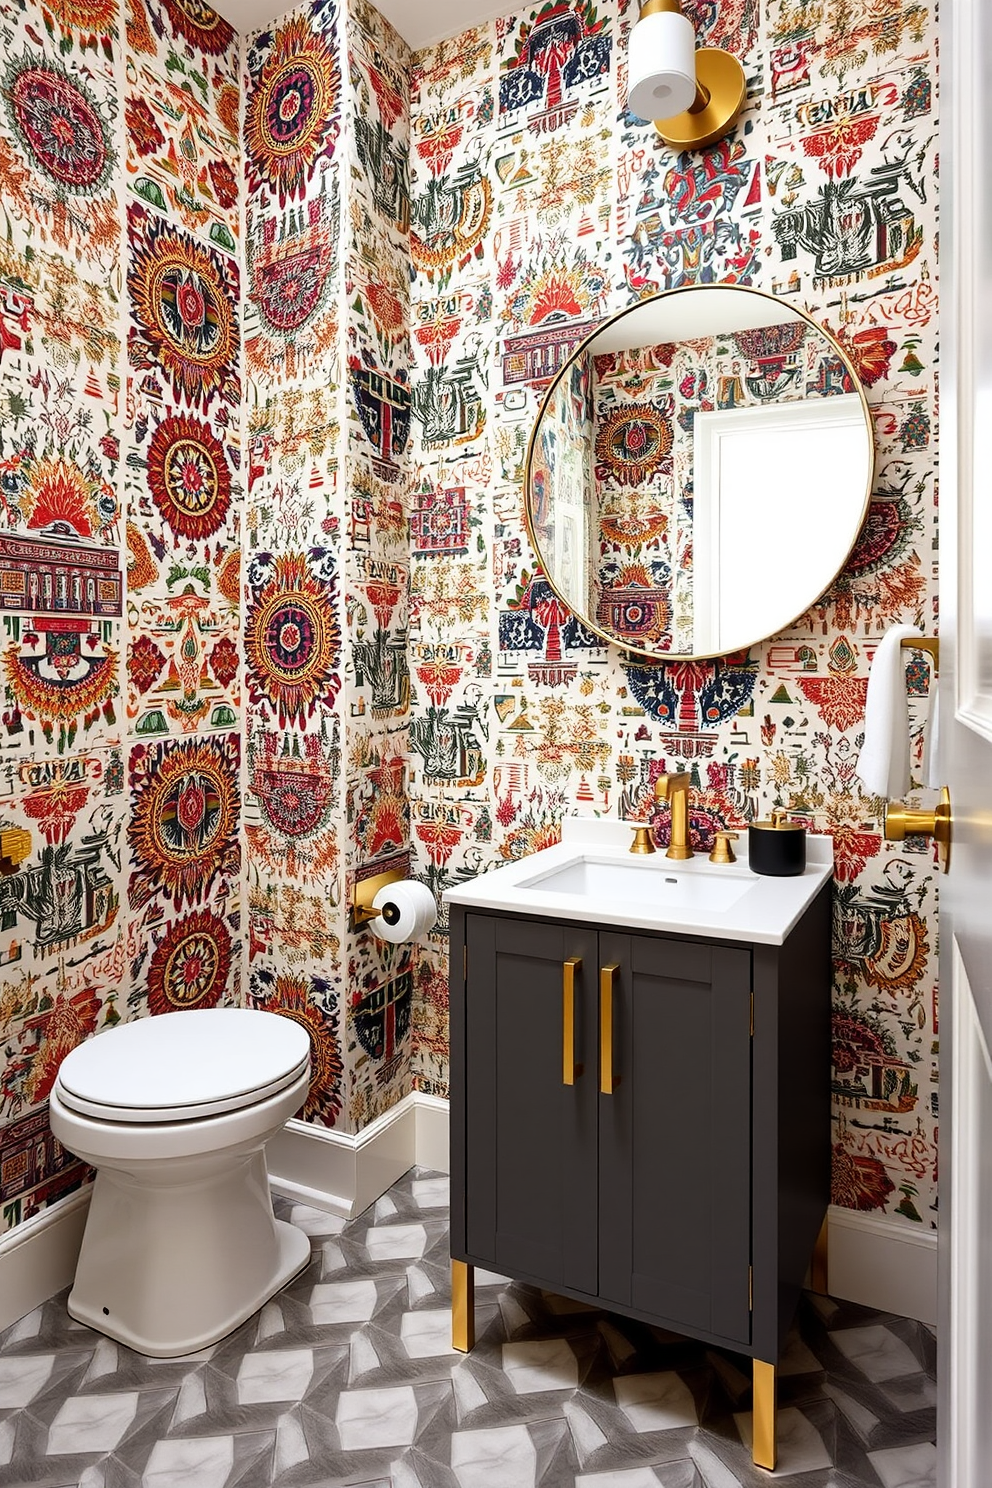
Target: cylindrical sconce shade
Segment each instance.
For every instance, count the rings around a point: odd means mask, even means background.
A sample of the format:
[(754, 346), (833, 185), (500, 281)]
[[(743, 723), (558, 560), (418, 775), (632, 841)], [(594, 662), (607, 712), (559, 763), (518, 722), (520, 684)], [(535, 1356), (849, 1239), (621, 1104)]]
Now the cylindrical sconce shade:
[(627, 110), (642, 120), (667, 119), (688, 109), (696, 97), (695, 36), (690, 20), (678, 12), (665, 10), (652, 13), (639, 20), (632, 29), (629, 42)]

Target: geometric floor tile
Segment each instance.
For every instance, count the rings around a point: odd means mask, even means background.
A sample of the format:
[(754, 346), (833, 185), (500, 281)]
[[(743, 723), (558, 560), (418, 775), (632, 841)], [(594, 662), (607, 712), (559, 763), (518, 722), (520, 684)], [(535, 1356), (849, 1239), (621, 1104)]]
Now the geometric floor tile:
[(382, 1225), (370, 1230), (366, 1241), (368, 1255), (371, 1261), (383, 1261), (401, 1259), (409, 1260), (418, 1259), (423, 1255), (427, 1242), (427, 1235), (424, 1225)]
[(575, 1355), (565, 1339), (541, 1340), (504, 1344), (502, 1350), (502, 1367), (516, 1393), (521, 1395), (561, 1390), (575, 1391), (578, 1384), (578, 1367)]
[(0, 1358), (0, 1410), (26, 1406), (47, 1383), (57, 1359), (54, 1353), (25, 1357)]
[(309, 1349), (277, 1350), (253, 1353), (242, 1359), (237, 1376), (237, 1393), (239, 1404), (246, 1405), (277, 1401), (296, 1401), (302, 1399), (313, 1375), (314, 1363), (313, 1351)]
[(139, 1403), (138, 1392), (126, 1392), (117, 1394), (72, 1396), (61, 1405), (49, 1429), (47, 1455), (73, 1455), (83, 1453), (108, 1453), (116, 1447), (135, 1418)]
[[(770, 1480), (750, 1462), (750, 1360), (515, 1283), (495, 1273), (476, 1271), (477, 1346), (466, 1356), (451, 1349), (446, 1176), (414, 1169), (368, 1210), (351, 1222), (276, 1196), (275, 1211), (310, 1237), (313, 1258), (307, 1269), (226, 1340), (180, 1359), (149, 1359), (68, 1319), (62, 1293), (0, 1334), (0, 1488), (436, 1488), (759, 1488)], [(779, 1373), (779, 1476), (792, 1488), (935, 1488), (935, 1339), (922, 1325), (811, 1295), (802, 1300)]]
[(697, 1424), (697, 1414), (691, 1393), (678, 1374), (673, 1371), (629, 1376), (614, 1380), (614, 1389), (617, 1403), (635, 1431), (640, 1433), (663, 1431)]
[(378, 1300), (375, 1282), (369, 1278), (349, 1282), (345, 1281), (318, 1285), (311, 1290), (308, 1301), (311, 1320), (313, 1324), (355, 1323), (366, 1322), (371, 1318)]
[(860, 1371), (869, 1380), (878, 1382), (918, 1373), (921, 1365), (909, 1346), (884, 1326), (870, 1326), (834, 1331), (830, 1334), (831, 1341)]
[(193, 1488), (226, 1488), (234, 1463), (234, 1442), (231, 1436), (159, 1441), (153, 1448), (142, 1476), (142, 1488), (169, 1488), (181, 1482)]
[[(777, 1466), (774, 1475), (785, 1477), (831, 1467), (831, 1457), (822, 1439), (809, 1419), (799, 1409), (788, 1408), (777, 1411)], [(750, 1452), (753, 1440), (753, 1418), (751, 1412), (735, 1415), (735, 1422), (745, 1448)]]
[(404, 1313), (401, 1320), (400, 1335), (402, 1346), (411, 1359), (435, 1357), (454, 1353), (451, 1340), (451, 1314), (449, 1308), (434, 1310), (423, 1310)]
[(936, 1448), (929, 1443), (880, 1451), (869, 1454), (869, 1459), (885, 1488), (936, 1488), (937, 1476)]
[(537, 1478), (537, 1453), (530, 1434), (524, 1424), (484, 1430), (454, 1433), (451, 1442), (451, 1465), (460, 1488), (534, 1488)]
[(344, 1391), (339, 1395), (335, 1419), (343, 1451), (357, 1451), (376, 1447), (406, 1447), (412, 1444), (417, 1434), (418, 1420), (417, 1400), (412, 1386), (403, 1386), (387, 1389), (354, 1390)]

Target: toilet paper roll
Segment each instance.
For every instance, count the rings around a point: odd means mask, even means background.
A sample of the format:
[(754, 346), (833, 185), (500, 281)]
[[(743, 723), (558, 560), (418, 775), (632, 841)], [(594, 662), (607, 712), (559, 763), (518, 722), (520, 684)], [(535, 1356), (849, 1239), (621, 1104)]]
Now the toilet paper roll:
[(433, 894), (427, 886), (415, 880), (402, 880), (381, 888), (372, 900), (372, 907), (380, 912), (369, 924), (374, 933), (381, 938), (392, 943), (404, 943), (421, 938), (434, 926), (437, 918), (436, 902)]

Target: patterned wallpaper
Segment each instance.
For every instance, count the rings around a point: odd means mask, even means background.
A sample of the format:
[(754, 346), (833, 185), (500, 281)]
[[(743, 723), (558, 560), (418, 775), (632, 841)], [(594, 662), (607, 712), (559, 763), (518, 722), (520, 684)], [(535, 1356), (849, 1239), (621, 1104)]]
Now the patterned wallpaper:
[[(653, 808), (652, 783), (661, 770), (688, 767), (694, 782), (693, 826), (698, 842), (784, 805), (833, 835), (836, 861), (834, 1036), (834, 1197), (838, 1203), (929, 1227), (936, 1221), (936, 882), (927, 845), (883, 842), (879, 800), (864, 796), (855, 777), (869, 662), (880, 634), (895, 620), (935, 624), (936, 45), (934, 9), (911, 0), (727, 1), (686, 5), (700, 38), (739, 54), (748, 78), (748, 104), (734, 135), (703, 152), (678, 155), (620, 109), (631, 3), (576, 1), (525, 8), (414, 56), (411, 106), (413, 401), (410, 638), (412, 689), (410, 799), (417, 870), (436, 889), (554, 841), (562, 813), (579, 809), (654, 821), (663, 841), (668, 807)], [(860, 371), (874, 418), (879, 463), (870, 517), (849, 566), (829, 594), (785, 634), (716, 662), (629, 665), (565, 612), (534, 565), (522, 514), (522, 461), (542, 390), (573, 344), (604, 315), (658, 289), (720, 281), (754, 285), (810, 312), (840, 339)], [(413, 1060), (419, 1089), (445, 1093), (445, 954), (440, 934), (417, 954)], [(919, 655), (908, 670), (918, 728), (929, 678)], [(734, 389), (714, 382), (705, 395), (725, 407)]]
[(246, 39), (247, 296), (245, 305), (249, 463), (246, 653), (248, 693), (246, 832), (251, 963), (248, 1003), (294, 1017), (309, 1029), (316, 1067), (304, 1118), (350, 1131), (364, 1125), (410, 1090), (411, 951), (352, 928), (348, 911), (354, 880), (391, 868), (409, 869), (409, 814), (406, 794), (409, 694), (406, 637), (408, 570), (405, 500), (410, 412), (409, 374), (408, 51), (372, 7), (306, 6)]
[(0, 1), (0, 435), (2, 698), (0, 704), (0, 1185), (0, 1229), (12, 1226), (80, 1182), (83, 1170), (50, 1137), (46, 1102), (60, 1059), (81, 1039), (123, 1018), (234, 999), (240, 982), (240, 739), (239, 550), (240, 546), (239, 49), (233, 30), (211, 12), (170, 0)]
[[(836, 857), (835, 1196), (839, 1202), (930, 1226), (936, 1215), (936, 881), (925, 844), (888, 845), (854, 775), (870, 656), (884, 627), (900, 618), (933, 625), (936, 150), (934, 15), (914, 0), (761, 0), (692, 7), (698, 32), (743, 56), (750, 102), (734, 136), (702, 153), (677, 157), (619, 109), (628, 5), (571, 0), (520, 11), (414, 56), (365, 0), (315, 0), (239, 43), (222, 20), (183, 0), (0, 0), (0, 439), (2, 689), (0, 743), (0, 1119), (3, 1225), (15, 1224), (81, 1178), (47, 1133), (46, 1098), (63, 1052), (115, 1019), (238, 996), (301, 1020), (311, 1033), (315, 1073), (305, 1117), (353, 1132), (410, 1090), (447, 1092), (445, 925), (423, 947), (394, 949), (351, 927), (347, 906), (356, 877), (408, 866), (435, 890), (555, 840), (566, 810), (650, 818), (655, 775), (680, 764), (694, 772), (696, 838), (785, 805), (833, 834)], [(869, 392), (880, 455), (870, 519), (842, 579), (788, 634), (716, 662), (625, 665), (555, 601), (529, 550), (520, 497), (524, 451), (541, 392), (574, 343), (604, 315), (660, 287), (718, 280), (755, 284), (809, 310), (845, 342)], [(927, 694), (926, 662), (908, 670), (914, 701)], [(242, 888), (251, 971), (241, 965)]]

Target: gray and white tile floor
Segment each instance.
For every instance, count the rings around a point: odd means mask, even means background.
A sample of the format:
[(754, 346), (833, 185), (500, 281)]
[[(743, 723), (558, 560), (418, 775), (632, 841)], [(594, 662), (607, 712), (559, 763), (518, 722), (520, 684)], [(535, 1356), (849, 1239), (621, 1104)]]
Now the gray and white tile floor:
[[(750, 1465), (750, 1361), (477, 1272), (478, 1344), (468, 1357), (450, 1348), (446, 1179), (414, 1169), (365, 1214), (350, 1222), (277, 1199), (277, 1209), (312, 1236), (312, 1264), (292, 1285), (224, 1342), (182, 1360), (158, 1361), (141, 1356), (69, 1320), (61, 1293), (0, 1335), (0, 1484), (30, 1488), (359, 1488), (756, 1488), (770, 1477)], [(781, 1368), (779, 1477), (792, 1488), (935, 1488), (935, 1338), (920, 1324), (813, 1296), (806, 1297)]]

